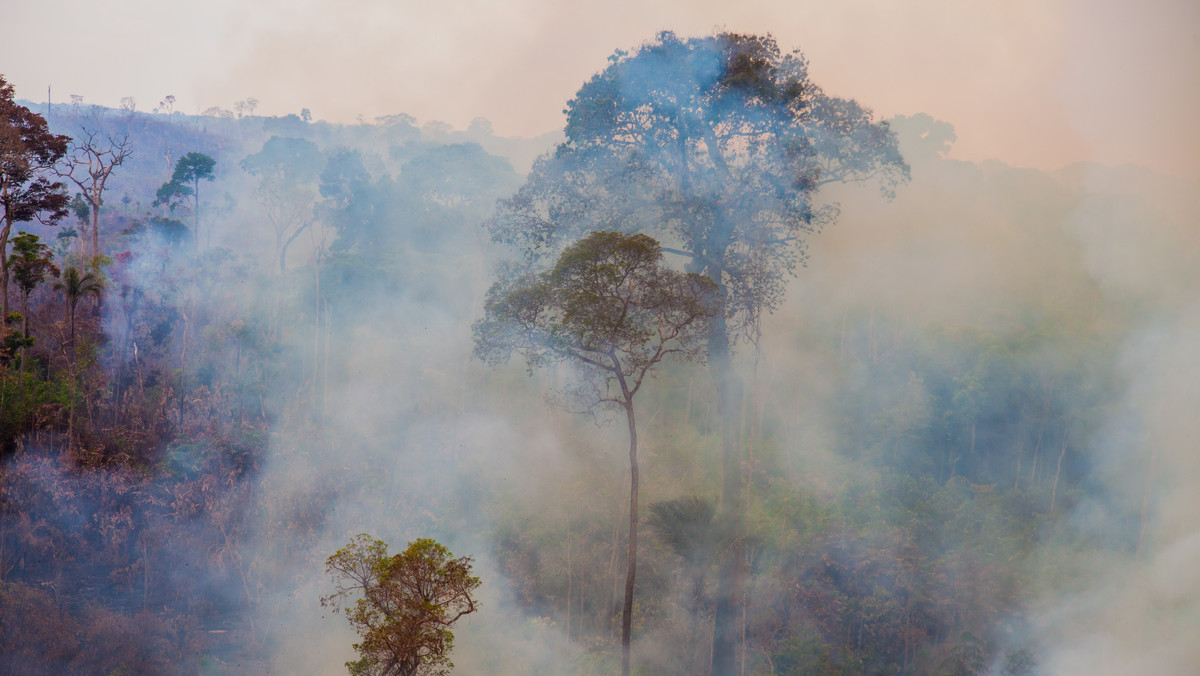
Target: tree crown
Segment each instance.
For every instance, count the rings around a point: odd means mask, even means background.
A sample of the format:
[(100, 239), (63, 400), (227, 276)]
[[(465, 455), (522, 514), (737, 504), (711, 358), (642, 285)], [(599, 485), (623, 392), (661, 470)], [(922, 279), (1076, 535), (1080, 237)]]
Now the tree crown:
[(423, 538), (412, 541), (403, 552), (388, 557), (387, 544), (366, 534), (359, 534), (347, 545), (328, 558), (325, 571), (333, 577), (334, 593), (321, 598), (321, 603), (345, 614), (362, 639), (355, 647), (361, 659), (346, 664), (352, 674), (412, 676), (419, 674), (445, 674), (453, 666), (448, 657), (453, 647), (453, 635), (450, 628), (458, 619), (479, 609), (473, 595), (482, 582), (472, 574), (472, 557), (455, 558), (447, 548), (431, 539)]
[[(580, 391), (590, 403), (628, 404), (653, 366), (666, 357), (703, 360), (702, 338), (708, 319), (718, 312), (714, 283), (701, 276), (670, 270), (663, 265), (661, 246), (648, 235), (596, 231), (563, 251), (553, 268), (537, 275), (532, 273), (500, 280), (489, 290), (485, 304), (485, 318), (475, 324), (476, 355), (495, 366), (519, 351), (531, 368), (556, 361), (570, 361), (581, 367), (587, 387)], [(620, 396), (607, 392), (615, 384), (621, 388)]]
[(651, 233), (664, 242), (664, 251), (685, 257), (688, 271), (705, 274), (722, 288), (727, 315), (745, 328), (780, 304), (787, 278), (805, 261), (805, 237), (836, 216), (835, 207), (814, 208), (813, 194), (825, 183), (877, 180), (887, 193), (909, 175), (891, 130), (854, 101), (830, 97), (809, 80), (807, 61), (797, 52), (783, 55), (772, 37), (727, 33), (683, 40), (668, 31), (632, 54), (616, 52), (607, 68), (585, 84), (567, 106), (566, 140), (536, 163), (525, 185), (512, 198), (502, 201), (490, 225), (495, 239), (512, 244), (532, 261), (553, 255), (582, 232), (603, 229)]

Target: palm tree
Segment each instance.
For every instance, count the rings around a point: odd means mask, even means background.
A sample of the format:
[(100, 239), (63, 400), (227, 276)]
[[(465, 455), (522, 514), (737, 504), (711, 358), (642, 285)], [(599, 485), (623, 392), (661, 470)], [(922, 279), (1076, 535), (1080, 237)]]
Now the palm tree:
[[(81, 274), (80, 269), (75, 265), (64, 267), (59, 278), (53, 285), (54, 290), (64, 293), (65, 305), (64, 309), (70, 322), (70, 344), (75, 350), (75, 312), (78, 301), (88, 295), (99, 297), (104, 289), (104, 280), (91, 270)], [(71, 391), (68, 424), (68, 445), (73, 443), (76, 377), (74, 360), (66, 353), (70, 374)]]
[(59, 280), (54, 283), (53, 289), (63, 292), (70, 325), (70, 342), (74, 346), (75, 338), (75, 312), (78, 301), (85, 296), (90, 295), (99, 297), (104, 289), (104, 280), (92, 271), (81, 273), (77, 266), (68, 266), (63, 269)]

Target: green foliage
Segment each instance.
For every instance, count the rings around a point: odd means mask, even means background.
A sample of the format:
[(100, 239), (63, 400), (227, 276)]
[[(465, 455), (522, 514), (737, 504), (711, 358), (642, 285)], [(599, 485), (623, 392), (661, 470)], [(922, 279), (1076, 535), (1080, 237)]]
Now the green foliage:
[(715, 503), (697, 496), (689, 496), (681, 498), (654, 503), (649, 506), (650, 515), (647, 520), (647, 524), (673, 553), (686, 562), (691, 569), (702, 569), (710, 565), (719, 544), (713, 520), (716, 513)]
[(510, 199), (502, 201), (492, 224), (493, 235), (531, 257), (552, 254), (586, 230), (616, 228), (631, 232), (646, 231), (688, 259), (690, 271), (704, 273), (725, 290), (727, 315), (738, 325), (751, 325), (782, 301), (786, 278), (804, 261), (804, 238), (835, 215), (814, 209), (810, 200), (819, 185), (876, 178), (887, 191), (908, 178), (908, 169), (886, 124), (874, 122), (870, 112), (853, 101), (830, 97), (808, 79), (808, 63), (797, 53), (783, 54), (772, 37), (727, 33), (683, 40), (666, 31), (632, 55), (617, 53), (605, 70), (584, 84), (567, 106), (566, 141), (536, 163), (525, 185)]
[(172, 175), (171, 182), (180, 185), (194, 184), (201, 180), (212, 181), (214, 177), (215, 160), (211, 157), (202, 153), (190, 152), (177, 161)]
[[(672, 271), (663, 266), (661, 248), (651, 237), (610, 232), (595, 232), (565, 250), (552, 270), (539, 274), (527, 274), (495, 283), (489, 291), (485, 304), (485, 318), (474, 325), (476, 355), (493, 366), (505, 362), (513, 352), (520, 352), (531, 368), (561, 361), (574, 362), (591, 378), (577, 392), (585, 405), (627, 405), (655, 364), (670, 356), (694, 361), (703, 358), (702, 340), (709, 319), (719, 312), (712, 283), (701, 276)], [(609, 393), (609, 387), (619, 387), (619, 392)]]
[(471, 574), (471, 557), (456, 558), (443, 546), (429, 538), (413, 540), (403, 552), (388, 557), (386, 543), (361, 533), (326, 560), (326, 572), (333, 577), (335, 592), (321, 599), (322, 605), (343, 611), (362, 641), (354, 646), (361, 658), (346, 665), (353, 675), (390, 676), (440, 675), (448, 673), (453, 666), (449, 659), (454, 637), (449, 628), (461, 617), (477, 611), (478, 605), (473, 595), (482, 582)]
[(315, 144), (305, 139), (273, 136), (267, 141), (259, 152), (245, 158), (241, 163), (242, 168), (249, 173), (289, 187), (314, 181), (318, 176), (322, 167), (320, 151)]
[(39, 237), (30, 233), (21, 233), (12, 240), (12, 253), (9, 258), (9, 265), (12, 271), (14, 280), (26, 298), (48, 276), (58, 274), (58, 269), (53, 262), (53, 253), (49, 247), (40, 241)]

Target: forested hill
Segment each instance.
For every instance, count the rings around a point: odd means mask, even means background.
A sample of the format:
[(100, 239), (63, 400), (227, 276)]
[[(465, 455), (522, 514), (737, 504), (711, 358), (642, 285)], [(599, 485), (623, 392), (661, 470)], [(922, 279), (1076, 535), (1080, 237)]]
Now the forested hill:
[[(483, 227), (498, 201), (519, 190), (531, 164), (562, 135), (525, 140), (496, 137), (484, 120), (461, 132), (399, 116), (353, 125), (242, 115), (195, 116), (54, 105), (49, 130), (132, 149), (104, 189), (98, 216), (101, 260), (87, 261), (94, 211), (72, 183), (70, 213), (56, 225), (17, 224), (40, 238), (55, 269), (91, 277), (95, 290), (52, 274), (30, 288), (26, 312), (15, 280), (9, 289), (19, 319), (0, 327), (0, 667), (6, 673), (190, 674), (341, 673), (357, 638), (317, 601), (328, 589), (325, 560), (354, 534), (367, 531), (395, 544), (430, 536), (477, 560), (482, 610), (457, 629), (455, 664), (469, 674), (610, 674), (617, 670), (629, 485), (624, 428), (553, 406), (574, 380), (570, 365), (528, 372), (517, 360), (493, 370), (473, 356), (472, 332), (496, 272), (525, 265)], [(1146, 666), (1144, 646), (1174, 641), (1196, 616), (1194, 592), (1169, 585), (1172, 545), (1195, 524), (1192, 491), (1200, 299), (1197, 178), (1164, 177), (1140, 168), (1079, 165), (1052, 172), (952, 159), (953, 126), (922, 114), (891, 120), (912, 177), (889, 199), (859, 185), (832, 185), (817, 195), (839, 215), (812, 238), (778, 308), (734, 346), (734, 367), (747, 385), (737, 433), (745, 445), (744, 587), (736, 657), (745, 674), (1067, 674), (1092, 665), (1086, 649), (1124, 618), (1129, 630), (1105, 653), (1112, 664)], [(638, 396), (643, 526), (633, 620), (635, 674), (702, 674), (709, 667), (718, 582), (714, 515), (722, 489), (721, 426), (709, 373), (701, 363), (664, 363)], [(175, 181), (181, 161), (193, 153), (212, 159), (212, 173)]]

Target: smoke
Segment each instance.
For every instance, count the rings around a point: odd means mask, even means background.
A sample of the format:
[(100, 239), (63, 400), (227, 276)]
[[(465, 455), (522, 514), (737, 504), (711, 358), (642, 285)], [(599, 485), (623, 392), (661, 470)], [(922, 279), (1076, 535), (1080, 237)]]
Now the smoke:
[[(5, 515), (59, 552), (79, 529), (128, 545), (111, 560), (143, 561), (93, 594), (121, 610), (152, 598), (183, 609), (190, 593), (203, 600), (198, 628), (145, 621), (140, 643), (160, 657), (198, 654), (182, 637), (200, 633), (216, 645), (233, 633), (247, 652), (209, 650), (230, 670), (341, 674), (355, 639), (344, 619), (321, 610), (325, 557), (365, 530), (399, 550), (414, 537), (433, 537), (474, 560), (483, 583), (482, 610), (458, 625), (455, 661), (464, 673), (596, 673), (612, 669), (612, 588), (619, 577), (625, 483), (622, 433), (552, 409), (542, 400), (567, 374), (526, 375), (518, 366), (491, 372), (471, 359), (470, 329), (499, 254), (479, 226), (492, 200), (515, 188), (516, 174), (478, 153), (445, 173), (453, 178), (474, 167), (487, 179), (456, 196), (418, 181), (445, 141), (475, 141), (524, 170), (531, 145), (496, 137), (482, 121), (459, 133), (407, 118), (351, 127), (189, 119), (187, 148), (218, 156), (218, 182), (204, 185), (209, 232), (201, 254), (145, 233), (129, 232), (105, 309), (113, 380), (163, 410), (123, 408), (124, 415), (181, 420), (174, 444), (169, 429), (142, 429), (126, 448), (166, 474), (164, 481), (99, 469), (89, 480), (29, 452), (4, 469), (26, 515), (42, 513), (46, 524)], [(955, 128), (926, 115), (894, 119), (914, 179), (890, 202), (855, 186), (833, 186), (821, 199), (841, 204), (841, 219), (811, 241), (808, 259), (756, 345), (741, 344), (738, 363), (749, 385), (744, 433), (755, 442), (748, 467), (756, 541), (748, 616), (751, 665), (812, 665), (829, 636), (857, 633), (858, 646), (913, 635), (933, 647), (909, 664), (933, 665), (961, 644), (938, 634), (936, 608), (963, 608), (958, 624), (982, 635), (998, 672), (1008, 651), (1032, 648), (1046, 674), (1184, 673), (1200, 657), (1193, 639), (1200, 612), (1197, 409), (1200, 404), (1200, 245), (1196, 181), (1136, 168), (1082, 164), (1052, 172), (954, 160)], [(347, 149), (360, 154), (378, 218), (355, 245), (340, 227), (311, 225), (276, 278), (272, 237), (240, 161), (277, 133), (310, 135), (328, 157)], [(717, 494), (719, 469), (713, 396), (705, 373), (674, 366), (649, 385), (638, 412), (644, 422), (644, 502)], [(635, 662), (660, 673), (689, 673), (705, 663), (711, 578), (695, 586), (670, 548), (647, 534), (640, 555)], [(115, 177), (111, 212), (130, 219), (161, 181), (170, 125), (154, 121), (142, 127), (144, 150)], [(305, 15), (244, 57), (262, 77), (315, 21)], [(46, 576), (107, 576), (103, 559), (44, 563)], [(875, 626), (854, 625), (836, 613), (846, 597), (879, 603)], [(477, 40), (489, 18), (520, 35), (519, 18), (490, 7), (463, 39)], [(113, 525), (89, 517), (127, 507), (145, 520)], [(176, 524), (182, 497), (204, 505), (202, 517)], [(919, 594), (928, 602), (903, 616), (901, 600)], [(239, 443), (199, 443), (216, 428)], [(138, 534), (162, 531), (176, 539), (158, 544)], [(395, 39), (382, 28), (367, 36), (372, 44)], [(381, 109), (393, 100), (375, 87)], [(464, 55), (444, 44), (446, 59)]]

